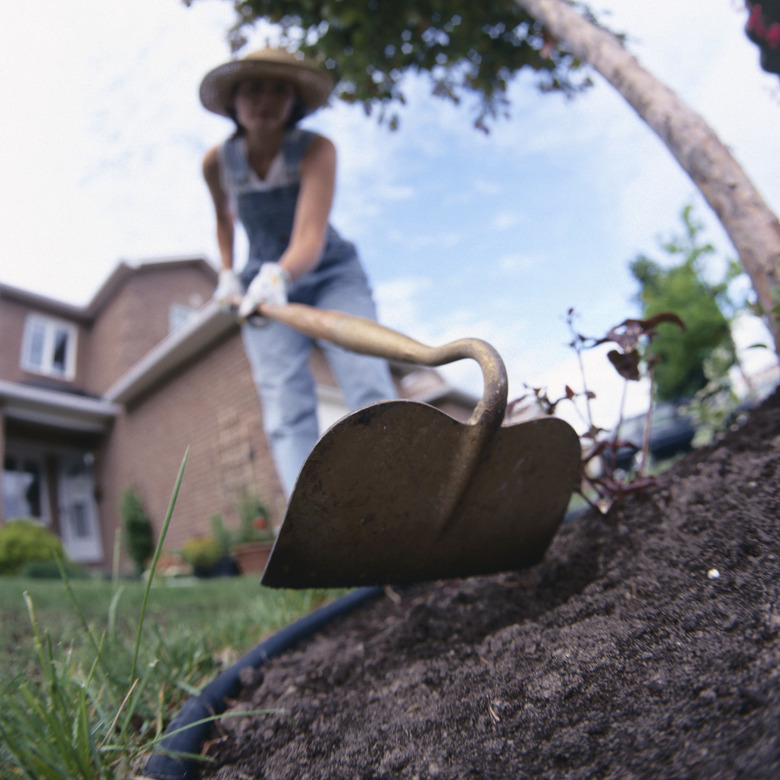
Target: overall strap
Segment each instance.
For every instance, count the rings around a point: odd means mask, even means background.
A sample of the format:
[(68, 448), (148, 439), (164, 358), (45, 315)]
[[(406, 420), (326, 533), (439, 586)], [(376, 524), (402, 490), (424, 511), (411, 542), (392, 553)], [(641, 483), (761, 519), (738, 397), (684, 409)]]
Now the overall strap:
[(248, 160), (244, 147), (243, 139), (239, 137), (232, 137), (224, 141), (219, 151), (220, 163), (220, 177), (223, 188), (232, 202), (237, 197), (238, 193), (246, 188), (250, 181), (250, 176)]
[(285, 136), (283, 143), (283, 154), (288, 175), (291, 181), (298, 181), (299, 178), (298, 171), (301, 161), (306, 150), (316, 135), (314, 132), (296, 127), (289, 131)]

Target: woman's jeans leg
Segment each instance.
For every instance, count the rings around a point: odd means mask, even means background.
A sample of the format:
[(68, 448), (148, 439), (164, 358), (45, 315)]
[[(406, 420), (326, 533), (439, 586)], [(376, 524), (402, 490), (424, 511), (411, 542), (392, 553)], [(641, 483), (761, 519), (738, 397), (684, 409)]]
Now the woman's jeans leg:
[(242, 336), (255, 383), (262, 402), (264, 425), (269, 444), (285, 494), (289, 498), (301, 469), (319, 436), (317, 417), (315, 384), (308, 365), (311, 348), (311, 339), (279, 323), (268, 321), (264, 326), (256, 327), (247, 325), (242, 328)]
[[(319, 437), (315, 383), (309, 368), (309, 358), (313, 344), (310, 338), (280, 323), (268, 321), (261, 327), (246, 326), (241, 330), (245, 348), (263, 407), (264, 426), (285, 494), (289, 498), (301, 469)], [(343, 394), (348, 410), (354, 410), (371, 403), (398, 397), (386, 360), (353, 353), (324, 341), (319, 343)], [(376, 312), (371, 292), (360, 263), (356, 260), (319, 274), (312, 274), (298, 289), (298, 293), (290, 296), (292, 301), (344, 312), (375, 320)]]
[[(318, 342), (325, 355), (344, 396), (347, 407), (351, 411), (376, 402), (397, 398), (397, 392), (387, 362), (383, 359), (354, 353), (326, 342)], [(317, 299), (317, 308), (340, 311), (376, 321), (376, 311), (370, 289), (362, 277), (350, 282), (331, 286), (321, 292)]]

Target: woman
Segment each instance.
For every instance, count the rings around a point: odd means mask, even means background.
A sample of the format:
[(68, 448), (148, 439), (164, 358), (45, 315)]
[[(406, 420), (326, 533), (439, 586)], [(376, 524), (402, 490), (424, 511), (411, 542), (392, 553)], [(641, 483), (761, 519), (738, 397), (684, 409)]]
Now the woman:
[[(232, 118), (237, 130), (228, 140), (206, 152), (202, 169), (214, 203), (221, 270), (215, 298), (226, 304), (240, 299), (239, 314), (244, 319), (264, 303), (298, 302), (375, 319), (376, 313), (369, 285), (353, 245), (342, 238), (328, 223), (334, 192), (337, 151), (329, 139), (297, 127), (298, 120), (325, 104), (333, 86), (331, 76), (284, 49), (263, 49), (215, 68), (206, 75), (200, 87), (201, 103), (210, 111)], [(282, 324), (262, 319), (263, 327), (244, 325), (241, 334), (263, 406), (265, 428), (285, 493), (289, 497), (301, 468), (318, 438), (315, 384), (308, 366), (312, 340)], [(324, 342), (321, 346), (351, 410), (397, 395), (385, 361), (351, 353)], [(241, 220), (249, 239), (249, 258), (239, 275), (234, 272), (234, 219)]]

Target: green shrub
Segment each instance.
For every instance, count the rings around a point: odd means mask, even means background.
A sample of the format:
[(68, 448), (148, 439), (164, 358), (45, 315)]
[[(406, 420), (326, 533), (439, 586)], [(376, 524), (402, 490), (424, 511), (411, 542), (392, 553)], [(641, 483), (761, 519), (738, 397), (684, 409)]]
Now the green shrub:
[(52, 562), (58, 554), (63, 560), (65, 556), (61, 541), (56, 535), (35, 521), (24, 519), (17, 519), (0, 526), (0, 575), (12, 575), (19, 574), (24, 566), (31, 563), (47, 561)]
[(122, 517), (128, 546), (128, 553), (134, 563), (139, 574), (144, 571), (147, 563), (155, 549), (153, 529), (151, 521), (144, 509), (141, 498), (135, 490), (127, 489), (122, 496), (120, 502), (120, 513)]
[(207, 569), (215, 565), (222, 555), (218, 544), (214, 537), (207, 535), (202, 535), (187, 540), (180, 551), (181, 557), (189, 564), (194, 567)]

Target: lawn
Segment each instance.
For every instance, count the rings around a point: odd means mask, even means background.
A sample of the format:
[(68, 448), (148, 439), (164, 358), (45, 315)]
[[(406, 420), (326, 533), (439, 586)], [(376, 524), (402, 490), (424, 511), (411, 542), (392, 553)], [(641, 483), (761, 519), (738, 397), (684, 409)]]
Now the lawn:
[(98, 579), (63, 581), (0, 577), (2, 620), (0, 655), (0, 688), (6, 704), (0, 718), (0, 777), (52, 778), (56, 777), (129, 778), (187, 697), (267, 636), (338, 594), (334, 591), (277, 591), (261, 587), (256, 576), (205, 580), (188, 579), (156, 580), (150, 589), (141, 581), (112, 582)]
[[(116, 573), (112, 579), (72, 579), (60, 563), (61, 580), (0, 577), (1, 630), (0, 637), (0, 777), (39, 780), (129, 780), (143, 765), (183, 701), (268, 635), (337, 595), (336, 591), (278, 591), (260, 587), (257, 576), (206, 580), (154, 577), (142, 581), (120, 580)], [(156, 572), (187, 459), (185, 455), (149, 569)]]

